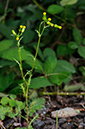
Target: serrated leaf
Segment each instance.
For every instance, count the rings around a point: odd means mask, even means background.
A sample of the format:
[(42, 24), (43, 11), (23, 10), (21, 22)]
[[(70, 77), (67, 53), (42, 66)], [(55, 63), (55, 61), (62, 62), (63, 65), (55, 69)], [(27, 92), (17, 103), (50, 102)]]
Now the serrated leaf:
[(75, 42), (71, 41), (68, 43), (68, 47), (71, 49), (76, 49), (80, 46)]
[(57, 63), (57, 58), (53, 56), (48, 56), (50, 57), (47, 57), (44, 63), (44, 71), (46, 74), (50, 74), (53, 73), (56, 67)]
[(10, 107), (14, 107), (15, 105), (15, 100), (11, 99), (9, 101), (9, 105)]
[(7, 97), (2, 97), (1, 102), (2, 105), (6, 105), (9, 101), (10, 99)]
[(64, 9), (64, 8), (58, 5), (54, 4), (53, 4), (49, 6), (47, 10), (48, 13), (53, 14), (57, 14), (63, 11)]
[(12, 94), (10, 96), (11, 99), (16, 99), (16, 95)]
[(44, 98), (35, 98), (37, 99), (33, 99), (29, 106), (29, 115), (32, 116), (32, 114), (36, 112), (36, 110), (41, 110), (42, 108), (43, 106), (44, 108), (45, 100)]
[(78, 0), (61, 0), (60, 4), (63, 6), (69, 5), (73, 5), (73, 4), (77, 3)]
[(84, 46), (80, 46), (78, 50), (79, 55), (84, 58), (85, 58), (85, 47)]
[(0, 41), (0, 52), (8, 49), (13, 45), (13, 40), (4, 40)]
[(19, 107), (19, 111), (20, 110), (25, 108), (25, 104), (21, 101), (15, 101), (17, 107)]
[(80, 45), (82, 41), (82, 36), (79, 30), (80, 29), (74, 28), (73, 31), (73, 36), (77, 44)]
[(31, 81), (29, 88), (38, 89), (42, 87), (51, 86), (53, 85), (48, 81), (46, 77), (35, 77), (37, 78), (33, 78)]

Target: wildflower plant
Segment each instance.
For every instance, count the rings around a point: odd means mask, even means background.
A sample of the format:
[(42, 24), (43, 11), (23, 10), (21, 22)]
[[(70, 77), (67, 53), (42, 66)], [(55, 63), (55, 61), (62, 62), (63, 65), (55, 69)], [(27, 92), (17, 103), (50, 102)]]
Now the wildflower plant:
[[(52, 27), (62, 29), (62, 27), (56, 24), (54, 24), (51, 22), (51, 18), (47, 18), (46, 13), (47, 12), (43, 12), (43, 19), (42, 17), (43, 21), (40, 23), (39, 28), (39, 29), (35, 31), (38, 33), (38, 41), (35, 55), (33, 60), (33, 64), (31, 70), (29, 71), (24, 75), (22, 64), (21, 50), (20, 43), (21, 39), (23, 38), (22, 35), (24, 32), (26, 28), (26, 26), (20, 25), (18, 32), (18, 34), (13, 30), (12, 29), (12, 33), (16, 38), (17, 44), (19, 56), (19, 60), (18, 62), (15, 58), (15, 60), (18, 64), (21, 72), (22, 80), (23, 78), (23, 83), (21, 84), (20, 85), (24, 95), (26, 99), (26, 107), (27, 119), (26, 117), (27, 123), (27, 129), (30, 129), (30, 125), (28, 119), (29, 121), (29, 113), (28, 104), (29, 96), (28, 98), (29, 88), (33, 72), (34, 67), (38, 52), (40, 42), (42, 35), (44, 31), (47, 27)], [(27, 81), (26, 76), (27, 75), (28, 75), (29, 73), (29, 77)], [(34, 120), (33, 118), (32, 122)]]

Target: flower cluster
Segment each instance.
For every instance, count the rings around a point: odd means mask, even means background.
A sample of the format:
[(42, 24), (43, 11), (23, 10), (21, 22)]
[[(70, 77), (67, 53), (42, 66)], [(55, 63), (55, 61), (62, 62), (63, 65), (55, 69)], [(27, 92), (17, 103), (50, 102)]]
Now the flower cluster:
[(47, 12), (43, 12), (43, 19), (46, 23), (52, 27), (53, 27), (57, 28), (62, 29), (62, 26), (56, 25), (58, 24), (53, 24), (51, 21), (50, 23), (51, 19), (52, 18), (48, 18), (47, 20), (46, 13)]
[(20, 25), (19, 31), (18, 35), (13, 29), (12, 32), (15, 37), (16, 35), (16, 40), (18, 41), (19, 40), (21, 35), (22, 35), (25, 30), (26, 26)]

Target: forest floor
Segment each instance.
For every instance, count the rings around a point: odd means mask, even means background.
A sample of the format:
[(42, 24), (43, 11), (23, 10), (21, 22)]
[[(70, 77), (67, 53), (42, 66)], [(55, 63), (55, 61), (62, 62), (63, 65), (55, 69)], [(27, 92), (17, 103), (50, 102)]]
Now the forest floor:
[[(37, 121), (33, 122), (33, 125), (34, 129), (85, 129), (85, 110), (84, 103), (85, 105), (84, 96), (45, 96), (46, 101), (45, 108), (43, 108), (43, 110), (36, 112), (38, 113), (40, 117)], [(51, 114), (52, 112), (53, 111), (65, 108), (68, 107), (81, 111), (77, 115), (71, 116), (72, 112), (71, 113), (69, 109), (69, 111), (70, 115), (67, 117), (60, 116), (62, 117), (60, 118), (58, 118), (58, 125), (56, 125), (56, 118), (53, 118)]]
[[(44, 97), (46, 101), (45, 106), (42, 110), (37, 111), (34, 115), (39, 114), (39, 119), (38, 117), (36, 121), (34, 121), (32, 125), (34, 129), (85, 129), (85, 106), (84, 108), (85, 103), (84, 99), (85, 99), (83, 95), (79, 96), (58, 96), (54, 95), (50, 96), (46, 95), (48, 96), (42, 96)], [(61, 117), (59, 118), (58, 116), (58, 124), (56, 124), (56, 117), (55, 119), (52, 115), (52, 112), (57, 110), (66, 108), (68, 107), (69, 109), (69, 114), (68, 112), (69, 115), (68, 116), (63, 116), (63, 112), (62, 114), (61, 112)], [(13, 120), (15, 119), (10, 119), (8, 120), (7, 120), (3, 122), (4, 126), (8, 129), (14, 129), (18, 127), (20, 127), (19, 123), (15, 124), (17, 123)], [(73, 113), (70, 109), (71, 108), (72, 108), (81, 112), (76, 115), (74, 114), (72, 117), (72, 113)], [(22, 127), (26, 127), (26, 123), (23, 119), (23, 123), (22, 121), (23, 124)], [(8, 125), (11, 124), (11, 126)], [(65, 112), (64, 114), (65, 115)]]

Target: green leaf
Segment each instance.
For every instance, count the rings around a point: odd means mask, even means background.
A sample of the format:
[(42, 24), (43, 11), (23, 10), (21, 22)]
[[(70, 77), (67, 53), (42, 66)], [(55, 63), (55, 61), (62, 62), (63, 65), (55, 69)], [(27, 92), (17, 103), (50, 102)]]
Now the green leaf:
[[(29, 11), (33, 13), (34, 14), (30, 17), (32, 18), (34, 15), (34, 19), (35, 17), (37, 21), (38, 18), (40, 20), (42, 17), (41, 11), (35, 8), (33, 4), (30, 4), (24, 7), (24, 8)], [(30, 21), (30, 18), (29, 19)], [(32, 20), (32, 22), (33, 22), (33, 21)]]
[(78, 0), (61, 0), (60, 4), (63, 6), (69, 5), (73, 5), (73, 4), (77, 3)]
[(0, 52), (8, 49), (13, 45), (13, 40), (2, 40), (4, 41), (0, 41)]
[(84, 46), (80, 46), (78, 50), (79, 55), (84, 58), (85, 58), (85, 47)]
[[(19, 57), (18, 48), (14, 48), (10, 49), (2, 53), (2, 57), (1, 55), (2, 58), (14, 61), (14, 59), (18, 60), (19, 62)], [(32, 67), (34, 59), (34, 57), (30, 52), (25, 50), (25, 49), (22, 48), (21, 51), (21, 59), (26, 61), (26, 63), (30, 65)], [(42, 67), (42, 63), (37, 59), (36, 59), (34, 67), (36, 69), (42, 70), (43, 68)]]
[[(37, 59), (36, 58), (34, 68), (38, 70), (42, 70), (41, 71), (43, 70), (42, 65), (42, 63)], [(34, 56), (31, 56), (29, 54), (27, 60), (26, 58), (26, 63), (30, 65), (32, 67), (33, 66)]]
[(16, 95), (12, 94), (10, 96), (11, 99), (16, 99)]
[(2, 92), (8, 88), (13, 82), (15, 77), (14, 73), (10, 73), (5, 76), (0, 75), (0, 92)]
[(85, 38), (83, 38), (83, 45), (85, 45)]
[(44, 58), (45, 58), (49, 56), (56, 56), (55, 52), (50, 48), (45, 48), (43, 52)]
[[(21, 93), (22, 93), (21, 87), (18, 85), (17, 85), (11, 89), (8, 93), (11, 94), (9, 93), (18, 95)], [(18, 82), (18, 84), (19, 84), (19, 83)]]
[(9, 104), (8, 103), (10, 99), (7, 97), (2, 97), (1, 102), (2, 106), (3, 105)]
[(53, 56), (49, 56), (49, 58), (48, 56), (44, 63), (44, 72), (47, 74), (53, 73), (56, 67), (57, 63), (57, 58)]
[(25, 107), (25, 103), (21, 101), (15, 101), (16, 105), (19, 109), (20, 110), (24, 109)]
[(82, 41), (82, 36), (79, 30), (80, 29), (74, 28), (73, 31), (73, 36), (77, 44), (80, 45)]
[(4, 36), (9, 39), (12, 39), (11, 32), (11, 28), (10, 28), (4, 24), (0, 24), (0, 33)]
[(25, 127), (16, 127), (18, 128), (14, 128), (17, 129), (28, 129)]
[(11, 99), (10, 98), (9, 103), (10, 107), (14, 107), (15, 105), (15, 100)]
[[(19, 62), (19, 57), (18, 48), (12, 48), (8, 50), (6, 50), (6, 51), (2, 53), (2, 58), (14, 61), (14, 59), (18, 60)], [(28, 54), (32, 55), (31, 54), (30, 52), (25, 50), (26, 49), (21, 48), (21, 59), (23, 60), (28, 59)]]
[(2, 60), (4, 59), (0, 60), (0, 67), (3, 68), (1, 67), (11, 66), (9, 67), (16, 65), (16, 64), (15, 60), (13, 63), (13, 61), (5, 60), (6, 59)]
[(57, 53), (58, 56), (63, 56), (68, 55), (68, 48), (66, 46), (62, 45), (58, 45), (57, 50), (56, 49)]
[(72, 74), (68, 74), (70, 75), (62, 81), (66, 84), (70, 84), (69, 83), (72, 79)]
[(49, 76), (49, 81), (55, 84), (60, 85), (65, 81), (63, 80), (69, 77), (69, 73), (63, 72), (60, 73), (53, 73), (53, 75)]
[(46, 77), (36, 77), (35, 79), (34, 77), (31, 81), (29, 88), (38, 89), (42, 87), (52, 86), (52, 84), (48, 81)]
[(34, 37), (34, 31), (30, 30), (31, 29), (26, 29), (23, 35), (23, 42), (25, 43), (29, 43)]
[(45, 101), (45, 99), (43, 98), (35, 98), (37, 99), (33, 99), (29, 106), (29, 115), (32, 116), (34, 112), (35, 114), (36, 110), (40, 110), (44, 107)]
[(79, 47), (77, 43), (72, 41), (71, 40), (68, 44), (68, 47), (71, 49), (77, 49)]
[(75, 73), (76, 72), (74, 66), (70, 63), (68, 61), (62, 60), (58, 60), (57, 65), (57, 69), (60, 69), (58, 68), (62, 69), (62, 73), (63, 72)]
[(53, 4), (49, 6), (47, 10), (48, 13), (53, 14), (57, 14), (63, 11), (64, 9), (64, 8), (58, 5), (54, 4)]
[(71, 85), (67, 85), (64, 87), (64, 91), (71, 92), (78, 91), (76, 90), (83, 89), (83, 87), (85, 92), (85, 90), (84, 85), (80, 83), (79, 84)]
[(5, 119), (5, 115), (6, 113), (5, 106), (4, 108), (1, 104), (0, 107), (0, 119), (3, 120)]

